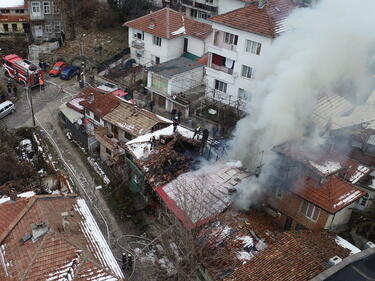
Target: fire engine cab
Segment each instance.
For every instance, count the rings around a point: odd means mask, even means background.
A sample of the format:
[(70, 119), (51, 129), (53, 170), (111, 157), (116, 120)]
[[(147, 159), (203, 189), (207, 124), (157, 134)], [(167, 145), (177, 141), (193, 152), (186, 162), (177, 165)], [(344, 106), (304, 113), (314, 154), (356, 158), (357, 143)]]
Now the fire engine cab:
[(27, 83), (31, 87), (37, 86), (39, 81), (39, 77), (43, 77), (43, 70), (38, 67), (27, 60), (25, 60), (15, 54), (11, 54), (4, 57), (4, 64), (3, 64), (5, 72), (5, 76), (12, 78), (19, 83), (24, 85), (26, 87)]

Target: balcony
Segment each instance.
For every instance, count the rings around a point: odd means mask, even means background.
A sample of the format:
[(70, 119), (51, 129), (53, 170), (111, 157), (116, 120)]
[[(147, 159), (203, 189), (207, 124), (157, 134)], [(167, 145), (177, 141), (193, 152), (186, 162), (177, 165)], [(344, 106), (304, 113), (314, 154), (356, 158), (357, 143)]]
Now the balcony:
[(233, 74), (233, 69), (228, 68), (224, 66), (220, 66), (215, 64), (212, 64), (211, 67), (216, 70), (218, 70), (231, 75)]
[(38, 14), (34, 13), (30, 13), (30, 20), (44, 20), (44, 14), (42, 13)]
[(144, 49), (144, 41), (143, 41), (139, 39), (135, 39), (137, 40), (133, 40), (131, 43), (131, 46), (134, 48), (141, 50)]
[(218, 11), (218, 7), (212, 6), (205, 4), (190, 0), (181, 0), (182, 4), (185, 5), (193, 7), (210, 12), (211, 13), (216, 13), (216, 15)]

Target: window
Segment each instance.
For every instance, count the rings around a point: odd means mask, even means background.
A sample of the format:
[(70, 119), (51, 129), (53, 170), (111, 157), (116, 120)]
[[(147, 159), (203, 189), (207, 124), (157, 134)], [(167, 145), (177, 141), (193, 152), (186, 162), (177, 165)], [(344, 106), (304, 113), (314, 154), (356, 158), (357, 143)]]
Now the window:
[(41, 10), (40, 6), (40, 2), (31, 2), (32, 12), (32, 13), (36, 14), (40, 14)]
[(55, 22), (54, 25), (54, 32), (56, 33), (60, 33), (61, 31), (61, 26), (60, 22)]
[(317, 221), (320, 211), (320, 209), (312, 204), (308, 203), (307, 201), (303, 200), (301, 203), (300, 210), (300, 214), (301, 214), (311, 220), (316, 221)]
[(94, 119), (98, 122), (100, 122), (100, 118), (95, 112), (94, 114)]
[(57, 14), (59, 13), (59, 8), (58, 4), (54, 1), (51, 2), (52, 9), (52, 13)]
[(106, 148), (106, 152), (108, 155), (112, 155), (112, 151), (110, 149)]
[(152, 62), (156, 64), (160, 64), (160, 57), (159, 57), (152, 55)]
[(242, 100), (249, 101), (251, 100), (250, 94), (245, 90), (241, 88), (239, 88), (238, 91), (238, 98)]
[(143, 40), (144, 38), (144, 33), (142, 32), (138, 32), (135, 34), (133, 35), (138, 39), (139, 39)]
[(254, 78), (255, 72), (254, 68), (244, 65), (242, 67), (242, 76), (248, 78)]
[(222, 92), (226, 93), (227, 89), (227, 83), (217, 80), (215, 80), (215, 89)]
[(12, 24), (12, 29), (13, 31), (17, 31), (18, 29), (18, 28), (17, 24)]
[(153, 44), (159, 46), (161, 46), (161, 41), (162, 39), (161, 38), (157, 36), (153, 36)]
[(51, 3), (49, 1), (45, 1), (44, 3), (43, 1), (43, 13), (46, 14), (51, 14)]
[(133, 136), (129, 133), (125, 131), (124, 133), (124, 137), (128, 140), (132, 140), (133, 138)]
[(238, 40), (238, 36), (230, 33), (225, 32), (224, 35), (224, 41), (226, 44), (237, 45)]
[(358, 200), (360, 201), (358, 202), (360, 206), (367, 207), (367, 206), (369, 199), (369, 194), (367, 194)]
[(210, 16), (206, 13), (201, 11), (198, 11), (198, 13), (197, 17), (202, 19), (206, 19)]
[(246, 52), (249, 52), (253, 54), (260, 55), (261, 47), (261, 43), (256, 42), (251, 40), (246, 40), (246, 44), (245, 49)]
[(1, 14), (6, 14), (10, 13), (10, 10), (8, 9), (2, 9), (0, 10)]
[(214, 0), (206, 0), (206, 3), (211, 3), (212, 5), (213, 1)]
[(7, 24), (3, 24), (4, 32), (9, 32), (9, 25)]
[(194, 9), (191, 9), (190, 12), (190, 16), (194, 18), (197, 18), (198, 11)]
[(45, 32), (48, 33), (52, 33), (52, 25), (50, 24), (46, 25), (45, 26)]
[(23, 14), (24, 12), (24, 10), (22, 9), (16, 9), (16, 11), (15, 12), (19, 14)]

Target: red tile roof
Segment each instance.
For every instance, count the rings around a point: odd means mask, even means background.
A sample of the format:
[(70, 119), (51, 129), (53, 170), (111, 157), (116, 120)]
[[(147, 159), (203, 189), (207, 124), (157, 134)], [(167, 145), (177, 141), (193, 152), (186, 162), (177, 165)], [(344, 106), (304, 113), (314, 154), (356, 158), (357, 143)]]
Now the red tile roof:
[(225, 281), (258, 281), (262, 280), (293, 281), (306, 281), (311, 279), (325, 270), (328, 260), (332, 257), (337, 255), (342, 258), (349, 256), (349, 250), (341, 247), (335, 242), (336, 234), (330, 233), (323, 231), (318, 232), (306, 231), (298, 232), (285, 232), (274, 243), (270, 245), (263, 251), (254, 256), (250, 261), (237, 268), (234, 273), (223, 279)]
[(336, 176), (332, 176), (328, 177), (324, 183), (320, 185), (314, 180), (306, 176), (302, 176), (301, 178), (297, 179), (292, 190), (290, 190), (307, 201), (319, 207), (332, 214), (337, 212), (354, 202), (366, 194), (366, 192), (360, 190), (351, 184), (341, 179)]
[(85, 87), (87, 88), (82, 89), (82, 91), (75, 96), (71, 101), (67, 102), (66, 106), (82, 114), (84, 114), (84, 109), (82, 105), (80, 103), (85, 100), (88, 99), (89, 95), (92, 93), (95, 95), (104, 95), (95, 89), (90, 87)]
[(211, 25), (197, 21), (192, 19), (186, 18), (180, 13), (169, 8), (164, 8), (157, 11), (127, 22), (123, 25), (130, 27), (164, 38), (168, 39), (172, 39), (184, 35), (183, 33), (175, 34), (171, 34), (176, 31), (177, 31), (184, 26), (186, 35), (190, 36), (195, 37), (202, 40), (208, 36), (212, 31)]
[(24, 209), (28, 202), (28, 199), (20, 199), (22, 200), (18, 200), (15, 202), (8, 202), (0, 204), (0, 234), (7, 230), (8, 228), (11, 224), (17, 217), (20, 212)]
[[(90, 279), (95, 280), (121, 280), (122, 274), (120, 269), (116, 262), (110, 262), (110, 251), (107, 243), (105, 248), (94, 236), (99, 230), (91, 230), (87, 225), (96, 225), (95, 221), (91, 221), (92, 216), (83, 200), (74, 195), (61, 196), (45, 195), (31, 197), (23, 208), (15, 209), (9, 221), (9, 226), (0, 233), (0, 271), (0, 280), (8, 281), (31, 281), (64, 279), (70, 270), (78, 280), (89, 280), (84, 278), (90, 270)], [(32, 234), (31, 224), (44, 222), (49, 226), (49, 231), (35, 241), (28, 240), (22, 244), (20, 240), (27, 234)], [(61, 212), (69, 212), (70, 233), (63, 233)], [(4, 213), (7, 208), (0, 208), (0, 217), (4, 217)], [(17, 203), (4, 203), (3, 207), (7, 207), (11, 204), (23, 204)]]
[[(115, 96), (103, 94), (96, 91), (90, 88), (88, 88), (85, 92), (85, 99), (83, 100), (78, 103), (96, 114), (101, 117), (105, 116), (107, 114), (119, 106), (120, 102), (119, 98), (115, 97)], [(89, 101), (90, 97), (89, 97), (92, 93), (94, 98), (93, 102)], [(89, 93), (88, 95), (86, 94)]]
[(29, 20), (29, 16), (27, 15), (7, 15), (4, 14), (0, 15), (0, 22), (28, 22)]
[(219, 15), (209, 18), (210, 21), (226, 25), (230, 27), (273, 38), (286, 29), (286, 25), (285, 21), (287, 17), (296, 6), (289, 0), (268, 0), (267, 4), (262, 8), (258, 8), (258, 2), (249, 3), (248, 5), (242, 8), (234, 10), (224, 14)]

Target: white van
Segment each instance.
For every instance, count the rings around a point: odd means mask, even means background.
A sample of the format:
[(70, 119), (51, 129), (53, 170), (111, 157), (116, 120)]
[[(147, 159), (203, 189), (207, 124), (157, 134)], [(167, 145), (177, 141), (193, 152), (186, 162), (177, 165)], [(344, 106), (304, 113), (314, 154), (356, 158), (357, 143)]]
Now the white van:
[(6, 101), (0, 104), (0, 119), (1, 119), (9, 114), (13, 113), (16, 109), (14, 104), (10, 101)]

